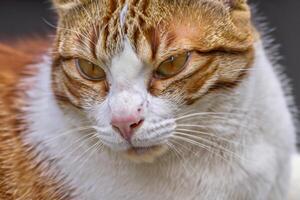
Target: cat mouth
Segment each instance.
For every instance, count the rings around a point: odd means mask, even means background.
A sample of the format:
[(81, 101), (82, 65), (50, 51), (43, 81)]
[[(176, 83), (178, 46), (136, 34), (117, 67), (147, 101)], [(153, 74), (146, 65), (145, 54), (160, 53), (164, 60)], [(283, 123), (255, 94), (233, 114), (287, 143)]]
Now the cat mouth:
[(162, 145), (155, 145), (157, 146), (141, 147), (132, 147), (125, 152), (124, 154), (126, 158), (134, 162), (139, 163), (151, 163), (155, 161), (158, 157), (162, 156), (166, 152), (168, 148), (166, 146)]
[(143, 155), (149, 153), (149, 151), (152, 151), (160, 147), (158, 146), (152, 146), (148, 147), (133, 147), (127, 151), (129, 152), (127, 153), (133, 153), (139, 155)]

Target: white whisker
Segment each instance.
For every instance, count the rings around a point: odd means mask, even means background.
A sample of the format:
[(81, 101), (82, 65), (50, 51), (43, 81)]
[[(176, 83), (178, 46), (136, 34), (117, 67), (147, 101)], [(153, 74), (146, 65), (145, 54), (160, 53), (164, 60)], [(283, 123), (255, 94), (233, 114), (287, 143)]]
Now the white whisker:
[(194, 139), (194, 141), (196, 142), (200, 142), (196, 140), (195, 139), (197, 139), (207, 143), (211, 145), (213, 145), (213, 147), (223, 151), (230, 154), (231, 155), (239, 159), (246, 161), (245, 159), (236, 153), (227, 149), (224, 147), (210, 140), (197, 136), (187, 134), (179, 132), (176, 132), (176, 135), (179, 135), (185, 137), (189, 137), (189, 139)]
[(214, 151), (213, 152), (211, 147), (195, 141), (194, 140), (183, 137), (176, 135), (177, 136), (173, 136), (173, 137), (183, 141), (186, 142), (187, 142), (197, 147), (199, 147), (207, 151), (207, 152), (220, 158), (224, 161), (228, 163), (230, 163), (230, 161), (226, 159), (222, 156), (221, 155), (221, 154)]
[(202, 112), (198, 113), (194, 113), (182, 116), (175, 118), (176, 121), (179, 120), (192, 117), (199, 116), (203, 116), (207, 117), (210, 116), (208, 117), (215, 116), (241, 116), (241, 114), (239, 113), (226, 113), (218, 112), (220, 113), (210, 112)]
[(80, 127), (69, 130), (65, 132), (60, 133), (57, 135), (56, 133), (55, 136), (47, 139), (46, 144), (50, 143), (55, 140), (60, 138), (69, 134), (71, 134), (77, 131), (85, 131), (93, 129), (95, 129), (91, 126), (83, 126), (85, 127)]
[[(207, 136), (216, 138), (217, 139), (230, 143), (236, 145), (243, 145), (239, 143), (234, 141), (229, 140), (223, 137), (217, 135), (213, 133), (209, 133), (201, 131), (196, 130), (182, 129), (177, 129), (174, 131), (183, 131), (193, 133)], [(181, 127), (179, 126), (178, 126), (179, 128)], [(186, 127), (188, 127), (187, 125)], [(194, 127), (193, 125), (192, 127)], [(196, 135), (195, 137), (197, 137)]]
[[(98, 143), (97, 142), (94, 144), (86, 150), (80, 155), (76, 156), (78, 157), (72, 161), (72, 163), (76, 163), (82, 159), (82, 155), (83, 156), (95, 147)], [(94, 134), (93, 136), (89, 138), (89, 140), (97, 138), (96, 137)]]
[(103, 145), (101, 142), (100, 144), (98, 140), (90, 149), (92, 152), (91, 151), (90, 155), (87, 155), (85, 160), (83, 161), (82, 162), (82, 163), (78, 169), (79, 173), (80, 173), (81, 170), (84, 169), (85, 165), (88, 161), (93, 155), (95, 153), (101, 150), (101, 149)]
[[(190, 174), (190, 171), (188, 167), (187, 167), (185, 163), (186, 163), (186, 161), (184, 157), (184, 155), (183, 157), (178, 149), (176, 149), (175, 145), (171, 143), (167, 143), (169, 146), (173, 151), (177, 157), (180, 161), (180, 163), (184, 169), (186, 173), (186, 174)], [(195, 172), (195, 171), (190, 165), (190, 169), (192, 169), (193, 172)]]

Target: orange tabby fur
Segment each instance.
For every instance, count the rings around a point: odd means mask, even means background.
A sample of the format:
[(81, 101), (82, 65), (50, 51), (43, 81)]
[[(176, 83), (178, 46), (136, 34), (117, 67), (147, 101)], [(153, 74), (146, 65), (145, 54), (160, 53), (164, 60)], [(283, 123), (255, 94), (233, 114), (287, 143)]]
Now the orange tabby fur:
[[(128, 1), (129, 8), (126, 23), (121, 28), (119, 14), (125, 4), (125, 0), (104, 0), (94, 1), (54, 0), (60, 19), (54, 48), (52, 78), (53, 76), (53, 88), (57, 99), (70, 103), (79, 108), (84, 107), (87, 93), (94, 97), (93, 102), (97, 103), (101, 102), (107, 93), (107, 86), (104, 82), (95, 84), (82, 78), (74, 67), (74, 58), (83, 58), (100, 65), (108, 61), (121, 50), (124, 32), (133, 45), (140, 59), (151, 66), (156, 66), (171, 55), (191, 50), (193, 55), (191, 71), (186, 72), (189, 76), (180, 79), (176, 77), (166, 80), (152, 80), (149, 84), (149, 91), (154, 95), (158, 96), (166, 94), (183, 94), (186, 103), (192, 103), (206, 93), (208, 89), (216, 89), (220, 82), (224, 86), (237, 83), (243, 76), (245, 69), (249, 67), (253, 59), (253, 45), (256, 33), (250, 21), (250, 12), (245, 0), (237, 1), (229, 13), (222, 1), (204, 1), (191, 7), (183, 0), (176, 6), (165, 1), (156, 0)], [(54, 177), (45, 176), (39, 167), (48, 163), (50, 169), (52, 161), (42, 161), (38, 164), (34, 164), (34, 159), (37, 155), (31, 150), (35, 147), (25, 145), (23, 140), (27, 125), (21, 119), (22, 110), (20, 108), (26, 106), (24, 91), (30, 88), (30, 83), (20, 84), (28, 77), (34, 76), (36, 72), (34, 65), (48, 46), (45, 42), (40, 40), (14, 44), (15, 49), (1, 45), (0, 50), (0, 161), (0, 199), (28, 199), (32, 200), (55, 199), (70, 199), (73, 191)], [(205, 87), (206, 82), (212, 84)], [(198, 23), (197, 26), (188, 22)], [(242, 65), (243, 69), (239, 69)]]
[[(0, 43), (0, 132), (0, 200), (12, 200), (16, 199), (27, 200), (62, 199), (70, 199), (70, 193), (68, 189), (53, 177), (48, 177), (42, 174), (40, 167), (41, 163), (37, 164), (33, 162), (34, 158), (39, 155), (32, 153), (33, 147), (25, 144), (23, 140), (27, 125), (22, 121), (20, 108), (26, 104), (25, 96), (24, 92), (30, 88), (30, 84), (21, 84), (26, 78), (35, 74), (36, 70), (34, 66), (40, 59), (40, 55), (45, 52), (46, 48), (49, 46), (48, 43), (42, 40), (28, 40), (28, 41), (13, 44), (14, 49)], [(48, 168), (52, 166), (50, 164)]]
[[(223, 0), (184, 1), (180, 0), (175, 3), (157, 0), (144, 0), (140, 1), (134, 0), (125, 1), (121, 0), (78, 1), (62, 0), (55, 0), (54, 2), (58, 10), (60, 17), (56, 40), (54, 47), (53, 82), (54, 91), (59, 100), (67, 101), (79, 108), (83, 108), (88, 103), (84, 97), (88, 94), (97, 98), (93, 102), (102, 102), (107, 93), (107, 86), (104, 82), (95, 84), (82, 78), (74, 67), (74, 58), (83, 58), (101, 66), (109, 63), (110, 59), (122, 49), (122, 43), (125, 35), (136, 50), (139, 58), (154, 69), (157, 65), (170, 56), (192, 50), (191, 68), (180, 75), (166, 80), (158, 80), (154, 78), (149, 84), (149, 91), (156, 96), (161, 96), (171, 94), (181, 94), (187, 104), (191, 104), (204, 95), (216, 89), (227, 89), (234, 86), (245, 77), (247, 70), (252, 64), (254, 52), (253, 44), (258, 38), (256, 30), (252, 25), (250, 9), (245, 0), (227, 2), (234, 2), (229, 10)], [(119, 15), (125, 4), (129, 5), (125, 24), (121, 26)]]

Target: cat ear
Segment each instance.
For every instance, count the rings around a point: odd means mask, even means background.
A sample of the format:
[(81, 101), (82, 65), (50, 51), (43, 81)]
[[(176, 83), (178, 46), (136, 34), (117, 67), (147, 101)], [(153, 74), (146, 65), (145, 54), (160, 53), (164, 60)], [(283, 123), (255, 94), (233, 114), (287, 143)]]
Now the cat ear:
[(251, 15), (251, 11), (249, 6), (247, 0), (221, 0), (225, 5), (228, 9), (229, 8), (230, 13), (233, 24), (244, 33), (250, 33), (254, 30), (252, 28)]
[(67, 10), (71, 9), (81, 2), (78, 0), (53, 0), (54, 7), (59, 11)]
[(54, 5), (54, 7), (57, 11), (59, 14), (77, 7), (90, 1), (91, 0), (52, 0)]
[(225, 5), (230, 8), (234, 10), (235, 9), (239, 9), (244, 8), (248, 6), (247, 4), (247, 0), (222, 0)]

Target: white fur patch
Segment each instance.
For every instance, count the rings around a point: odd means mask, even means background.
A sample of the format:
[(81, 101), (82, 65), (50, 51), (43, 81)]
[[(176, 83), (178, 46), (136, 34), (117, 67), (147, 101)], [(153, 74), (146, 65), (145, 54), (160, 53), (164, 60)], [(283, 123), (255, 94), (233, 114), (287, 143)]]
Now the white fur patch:
[(120, 22), (122, 29), (124, 27), (126, 20), (126, 18), (128, 10), (128, 3), (125, 3), (125, 4), (120, 13)]
[[(124, 40), (124, 45), (123, 50), (120, 54), (115, 56), (112, 60), (111, 69), (111, 74), (112, 74), (111, 78), (113, 79), (112, 81), (124, 82), (125, 83), (134, 81), (139, 78), (139, 75), (143, 75), (145, 71), (145, 67), (138, 57), (136, 53), (132, 47), (128, 39), (126, 37)], [(141, 78), (145, 78), (147, 77), (143, 77)]]
[(290, 193), (289, 200), (299, 200), (300, 198), (300, 155), (295, 155), (292, 160), (292, 177)]

